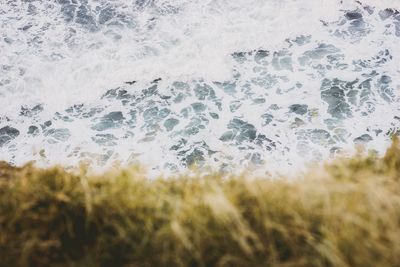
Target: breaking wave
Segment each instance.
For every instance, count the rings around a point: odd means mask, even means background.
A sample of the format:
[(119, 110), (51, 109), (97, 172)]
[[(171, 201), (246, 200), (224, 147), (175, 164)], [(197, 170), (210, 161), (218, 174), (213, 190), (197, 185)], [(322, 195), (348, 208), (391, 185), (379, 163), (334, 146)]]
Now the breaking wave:
[(194, 164), (229, 171), (251, 168), (263, 172), (286, 172), (302, 170), (306, 163), (329, 159), (339, 153), (352, 153), (356, 143), (371, 149), (385, 151), (391, 136), (400, 131), (400, 9), (398, 1), (280, 0), (153, 0), (113, 0), (4, 0), (0, 5), (0, 158), (14, 164), (21, 164), (33, 160), (42, 165), (61, 163), (68, 166), (85, 160), (100, 168), (119, 162), (123, 164), (146, 163), (156, 173), (180, 170)]

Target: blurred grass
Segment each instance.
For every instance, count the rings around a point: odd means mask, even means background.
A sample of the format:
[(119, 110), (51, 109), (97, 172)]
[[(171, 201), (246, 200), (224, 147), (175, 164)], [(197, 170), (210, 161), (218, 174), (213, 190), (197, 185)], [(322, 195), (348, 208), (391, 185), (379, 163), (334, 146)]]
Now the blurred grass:
[(5, 163), (0, 163), (0, 266), (72, 266), (81, 267), (102, 266), (107, 267), (188, 266), (192, 267), (231, 266), (239, 267), (266, 266), (400, 266), (400, 142), (395, 140), (383, 159), (373, 155), (340, 160), (328, 165), (322, 170), (316, 170), (303, 177), (293, 180), (238, 177), (225, 178), (215, 175), (199, 178), (184, 177), (148, 180), (140, 169), (134, 168), (107, 173), (99, 176), (80, 175), (69, 173), (60, 168), (38, 169), (31, 165), (16, 169)]

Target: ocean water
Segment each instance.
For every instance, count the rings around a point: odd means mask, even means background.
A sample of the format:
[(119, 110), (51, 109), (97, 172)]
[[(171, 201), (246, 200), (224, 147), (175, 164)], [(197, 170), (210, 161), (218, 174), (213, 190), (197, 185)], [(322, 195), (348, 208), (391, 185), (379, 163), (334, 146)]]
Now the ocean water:
[(118, 164), (123, 165), (141, 163), (154, 174), (179, 172), (190, 166), (226, 171), (252, 170), (258, 173), (297, 173), (310, 164), (354, 153), (356, 145), (383, 153), (390, 142), (390, 137), (400, 131), (400, 2), (396, 0), (346, 0), (125, 0), (1, 0), (0, 5), (0, 158), (18, 166), (32, 160), (41, 166), (60, 164), (71, 166), (84, 162), (99, 170)]

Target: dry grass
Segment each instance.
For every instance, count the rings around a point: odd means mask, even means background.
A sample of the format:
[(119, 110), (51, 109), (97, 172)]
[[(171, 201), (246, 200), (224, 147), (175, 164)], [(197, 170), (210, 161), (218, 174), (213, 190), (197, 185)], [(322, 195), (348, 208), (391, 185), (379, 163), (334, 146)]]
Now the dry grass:
[(18, 169), (0, 163), (0, 266), (105, 266), (109, 267), (186, 266), (194, 267), (223, 266), (247, 267), (256, 266), (400, 266), (400, 148), (397, 140), (382, 159), (372, 156), (341, 160), (305, 177), (290, 181), (282, 179), (248, 179), (244, 176), (223, 179), (217, 175), (201, 178), (177, 178), (148, 180), (139, 169), (134, 168), (95, 177), (68, 173), (61, 168), (38, 169), (30, 165)]

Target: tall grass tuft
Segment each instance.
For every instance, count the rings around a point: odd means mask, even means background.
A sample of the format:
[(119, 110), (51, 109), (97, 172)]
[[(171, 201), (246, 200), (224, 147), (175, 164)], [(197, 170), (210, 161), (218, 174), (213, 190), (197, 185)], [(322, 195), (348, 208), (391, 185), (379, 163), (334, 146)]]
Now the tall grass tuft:
[(130, 168), (97, 176), (70, 173), (59, 167), (42, 169), (29, 165), (19, 168), (12, 167), (5, 163), (0, 164), (0, 267), (64, 266), (79, 267), (103, 266), (108, 267), (188, 266), (193, 267), (226, 266), (242, 267), (271, 266), (353, 266), (371, 267), (400, 266), (400, 144), (396, 139), (384, 158), (379, 158), (375, 155), (339, 160), (298, 179), (290, 180), (266, 177), (247, 179), (246, 175), (224, 178), (216, 174), (200, 178), (188, 177), (149, 179), (137, 168)]

